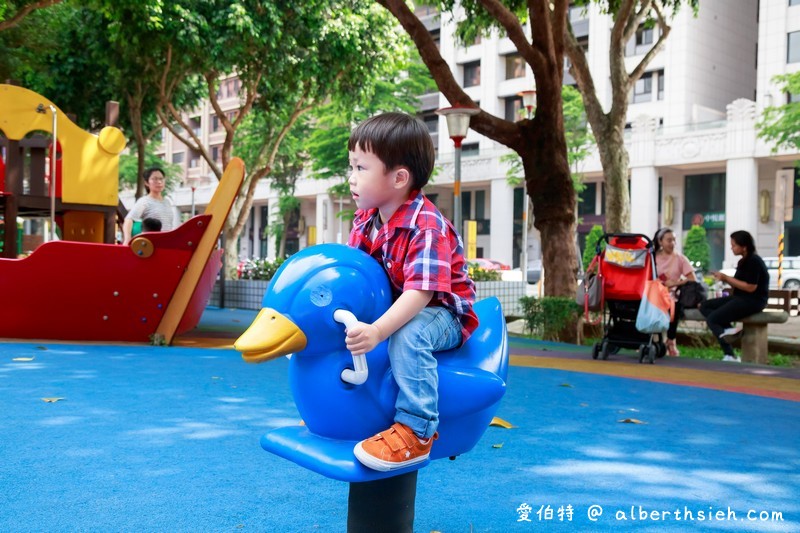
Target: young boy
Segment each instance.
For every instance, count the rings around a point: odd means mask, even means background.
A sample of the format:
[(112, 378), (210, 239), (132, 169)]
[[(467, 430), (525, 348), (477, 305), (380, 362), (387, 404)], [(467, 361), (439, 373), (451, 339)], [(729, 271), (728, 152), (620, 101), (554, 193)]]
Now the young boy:
[(371, 469), (385, 471), (403, 468), (426, 460), (437, 434), (438, 418), (438, 387), (437, 362), (432, 353), (457, 347), (467, 340), (479, 323), (472, 307), (475, 298), (474, 284), (468, 276), (462, 241), (452, 225), (421, 192), (433, 170), (435, 151), (429, 132), (421, 121), (402, 113), (387, 113), (365, 120), (352, 132), (348, 145), (351, 172), (349, 184), (357, 208), (348, 244), (367, 252), (386, 269), (394, 295), (394, 304), (373, 324), (359, 323), (347, 331), (346, 343), (348, 350), (357, 355), (369, 352), (386, 338), (393, 376), (399, 387), (394, 423), (389, 429), (357, 444), (354, 451), (357, 460)]

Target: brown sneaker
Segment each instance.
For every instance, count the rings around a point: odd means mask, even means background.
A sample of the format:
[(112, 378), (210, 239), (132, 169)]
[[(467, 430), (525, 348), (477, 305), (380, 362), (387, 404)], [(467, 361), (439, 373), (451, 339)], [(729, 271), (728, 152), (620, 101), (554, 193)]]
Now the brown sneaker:
[(358, 443), (354, 449), (355, 456), (363, 465), (374, 470), (387, 471), (403, 468), (420, 463), (428, 459), (433, 442), (438, 438), (438, 433), (435, 434), (423, 444), (410, 428), (400, 423), (395, 423), (389, 429)]

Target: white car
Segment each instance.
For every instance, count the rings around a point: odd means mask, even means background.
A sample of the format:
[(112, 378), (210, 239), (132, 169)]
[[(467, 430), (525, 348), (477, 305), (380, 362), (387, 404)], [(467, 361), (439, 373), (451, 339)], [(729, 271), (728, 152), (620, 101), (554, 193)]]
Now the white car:
[[(798, 290), (800, 289), (800, 256), (784, 256), (783, 260), (783, 264), (781, 284), (780, 288)], [(770, 288), (774, 289), (778, 288), (777, 284), (778, 272), (778, 257), (762, 257), (767, 267), (770, 278)], [(735, 273), (735, 269), (722, 269), (721, 272), (732, 277)]]

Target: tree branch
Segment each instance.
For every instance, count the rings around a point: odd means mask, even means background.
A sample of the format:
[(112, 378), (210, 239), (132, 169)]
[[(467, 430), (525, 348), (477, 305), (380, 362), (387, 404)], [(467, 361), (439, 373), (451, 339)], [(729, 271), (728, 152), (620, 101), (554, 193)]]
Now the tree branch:
[(653, 0), (642, 0), (640, 4), (640, 9), (636, 12), (635, 16), (629, 18), (626, 22), (623, 37), (623, 44), (626, 44), (633, 37), (646, 13), (649, 11), (652, 1)]
[(598, 98), (593, 79), (584, 50), (578, 42), (572, 30), (571, 24), (567, 24), (565, 35), (565, 51), (571, 62), (572, 66), (570, 70), (580, 89), (589, 122), (594, 130), (598, 133), (606, 129), (608, 117), (605, 113)]
[[(460, 105), (466, 107), (475, 107), (475, 103), (464, 91), (455, 79), (449, 65), (443, 59), (435, 42), (422, 22), (416, 17), (403, 0), (375, 0), (389, 11), (397, 19), (414, 42), (422, 59), (435, 81), (439, 90), (452, 105)], [(482, 110), (479, 114), (471, 118), (470, 128), (509, 147), (519, 142), (519, 136), (518, 127), (513, 123), (500, 119)]]
[(39, 1), (29, 4), (23, 7), (10, 18), (2, 21), (0, 21), (0, 32), (16, 26), (26, 17), (35, 10), (46, 8), (61, 2), (63, 0), (39, 0)]
[(644, 73), (646, 68), (663, 47), (668, 36), (671, 31), (671, 27), (667, 24), (660, 7), (657, 3), (653, 3), (653, 8), (657, 14), (659, 31), (660, 35), (656, 42), (629, 75), (628, 92), (633, 85)]
[(514, 13), (507, 8), (498, 0), (479, 0), (486, 11), (493, 17), (506, 29), (507, 35), (514, 44), (520, 54), (535, 71), (545, 66), (545, 57), (541, 51), (533, 47), (529, 41), (519, 20)]

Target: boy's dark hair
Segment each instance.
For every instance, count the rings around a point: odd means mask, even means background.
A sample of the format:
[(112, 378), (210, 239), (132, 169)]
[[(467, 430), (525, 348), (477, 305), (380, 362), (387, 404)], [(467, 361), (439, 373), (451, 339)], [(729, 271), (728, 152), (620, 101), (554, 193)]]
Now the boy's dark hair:
[(412, 179), (412, 190), (420, 190), (427, 184), (433, 169), (435, 158), (435, 149), (428, 129), (418, 118), (402, 113), (393, 112), (374, 116), (358, 125), (351, 134), (348, 143), (348, 150), (353, 151), (357, 145), (363, 150), (374, 153), (384, 164), (388, 171), (402, 166), (410, 171)]
[(142, 232), (157, 232), (161, 231), (162, 227), (162, 223), (159, 219), (151, 218), (146, 218), (142, 220)]

